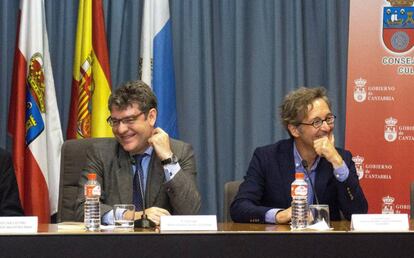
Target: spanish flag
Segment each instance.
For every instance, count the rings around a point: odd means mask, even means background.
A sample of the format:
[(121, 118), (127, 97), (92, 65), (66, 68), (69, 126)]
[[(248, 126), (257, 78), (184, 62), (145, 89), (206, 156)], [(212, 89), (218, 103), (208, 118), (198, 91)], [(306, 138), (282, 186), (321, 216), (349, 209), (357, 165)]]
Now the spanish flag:
[(71, 98), (71, 104), (67, 135), (67, 139), (78, 138), (103, 137), (109, 137), (113, 135), (110, 126), (105, 122), (110, 113), (107, 107), (107, 102), (111, 92), (111, 84), (108, 52), (104, 22), (104, 17), (102, 4), (102, 0), (80, 0), (79, 3), (76, 44), (73, 68), (73, 76)]

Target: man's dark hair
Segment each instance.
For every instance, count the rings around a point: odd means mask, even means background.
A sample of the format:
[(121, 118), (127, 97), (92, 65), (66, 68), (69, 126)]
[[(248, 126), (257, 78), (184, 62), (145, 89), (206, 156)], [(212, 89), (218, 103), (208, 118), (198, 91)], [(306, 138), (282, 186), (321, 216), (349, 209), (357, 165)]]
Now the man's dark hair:
[(331, 108), (331, 104), (326, 94), (326, 89), (322, 87), (312, 88), (302, 87), (293, 91), (286, 95), (282, 104), (279, 109), (280, 109), (280, 115), (282, 123), (286, 130), (290, 133), (288, 129), (289, 124), (295, 125), (299, 125), (308, 115), (308, 105), (312, 106), (313, 102), (317, 99), (323, 99), (327, 104), (329, 108)]
[(149, 110), (153, 108), (157, 109), (157, 99), (152, 90), (147, 84), (142, 81), (139, 80), (135, 81), (129, 81), (124, 83), (117, 89), (113, 92), (109, 98), (108, 103), (108, 109), (111, 111), (113, 107), (123, 110), (131, 106), (135, 103), (138, 104), (139, 109), (146, 114), (148, 114)]

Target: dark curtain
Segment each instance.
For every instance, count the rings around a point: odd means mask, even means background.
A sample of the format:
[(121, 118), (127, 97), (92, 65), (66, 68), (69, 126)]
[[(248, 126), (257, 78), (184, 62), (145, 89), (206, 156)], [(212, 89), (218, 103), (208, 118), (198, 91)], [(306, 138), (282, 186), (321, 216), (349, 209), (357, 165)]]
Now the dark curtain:
[[(326, 86), (332, 100), (334, 112), (338, 117), (335, 130), (337, 145), (343, 146), (345, 125), (345, 104), (349, 1), (333, 0), (172, 0), (170, 4), (172, 22), (177, 95), (178, 122), (181, 139), (192, 144), (195, 150), (198, 169), (198, 185), (203, 198), (201, 214), (222, 214), (223, 187), (225, 182), (243, 177), (255, 147), (272, 143), (287, 136), (279, 121), (278, 108), (285, 94), (298, 86)], [(137, 79), (141, 24), (143, 0), (106, 0), (104, 4), (113, 89), (123, 81)], [(78, 1), (68, 0), (45, 0), (49, 42), (57, 96), (64, 136), (66, 132), (69, 110), (72, 70), (72, 63), (76, 30)], [(7, 135), (7, 120), (19, 4), (17, 0), (5, 0), (0, 2), (0, 93), (0, 146), (10, 149), (10, 140)]]

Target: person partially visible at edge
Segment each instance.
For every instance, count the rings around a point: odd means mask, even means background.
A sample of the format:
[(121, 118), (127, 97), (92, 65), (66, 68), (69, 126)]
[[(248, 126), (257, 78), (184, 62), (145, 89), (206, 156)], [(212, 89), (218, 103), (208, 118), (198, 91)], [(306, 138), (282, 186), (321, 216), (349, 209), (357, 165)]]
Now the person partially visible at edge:
[(368, 204), (360, 185), (352, 155), (349, 151), (335, 147), (335, 139), (333, 131), (336, 117), (332, 111), (330, 102), (324, 88), (308, 88), (302, 87), (288, 94), (280, 107), (280, 117), (283, 125), (290, 135), (290, 139), (284, 139), (270, 145), (259, 147), (255, 150), (245, 177), (234, 200), (231, 205), (230, 212), (232, 220), (236, 222), (267, 223), (285, 224), (291, 221), (292, 213), (291, 204), (292, 200), (290, 188), (297, 171), (308, 172), (309, 176), (305, 176), (308, 184), (308, 204), (315, 203), (315, 196), (309, 183), (312, 179), (320, 204), (329, 204), (331, 220), (341, 220), (341, 212), (346, 219), (350, 220), (352, 214), (367, 213)]
[[(79, 182), (76, 206), (76, 216), (79, 221), (83, 220), (84, 212), (84, 185), (87, 181), (87, 173), (92, 172), (97, 173), (97, 179), (101, 186), (102, 191), (101, 198), (101, 212), (103, 224), (113, 224), (113, 204), (133, 204), (138, 196), (134, 195), (134, 176), (137, 170), (137, 165), (136, 155), (142, 155), (141, 165), (143, 174), (142, 182), (145, 204), (145, 212), (149, 219), (159, 226), (161, 216), (170, 214), (189, 215), (198, 214), (201, 202), (201, 198), (196, 185), (196, 167), (193, 149), (190, 144), (170, 138), (164, 130), (155, 126), (157, 118), (157, 99), (150, 87), (141, 81), (131, 81), (123, 84), (109, 97), (108, 104), (110, 115), (107, 121), (112, 128), (115, 138), (106, 138), (93, 145), (87, 152), (87, 164), (83, 171)], [(142, 214), (142, 208), (136, 206), (135, 219), (140, 219)]]
[(0, 148), (0, 216), (23, 216), (24, 214), (20, 201), (18, 187), (12, 160), (11, 155), (4, 149)]

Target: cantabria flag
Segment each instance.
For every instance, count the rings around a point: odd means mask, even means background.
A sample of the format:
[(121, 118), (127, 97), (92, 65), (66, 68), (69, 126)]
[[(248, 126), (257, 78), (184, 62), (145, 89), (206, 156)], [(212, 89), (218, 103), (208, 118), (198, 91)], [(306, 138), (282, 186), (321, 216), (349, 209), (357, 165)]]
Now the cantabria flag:
[(49, 53), (48, 38), (46, 26), (44, 0), (20, 0), (20, 20), (14, 59), (14, 65), (8, 123), (8, 130), (13, 140), (13, 158), (21, 201), (26, 215), (38, 216), (40, 223), (48, 223), (51, 215), (57, 212), (60, 168), (60, 151), (63, 140), (55, 92), (53, 76)]
[(168, 0), (146, 0), (144, 4), (142, 33), (141, 38), (141, 48), (140, 69), (139, 73), (141, 80), (151, 86), (158, 99), (158, 112), (157, 125), (165, 130), (171, 137), (176, 138), (178, 137), (177, 123), (176, 102), (175, 82), (173, 56), (172, 41), (172, 29), (169, 8), (169, 4)]

